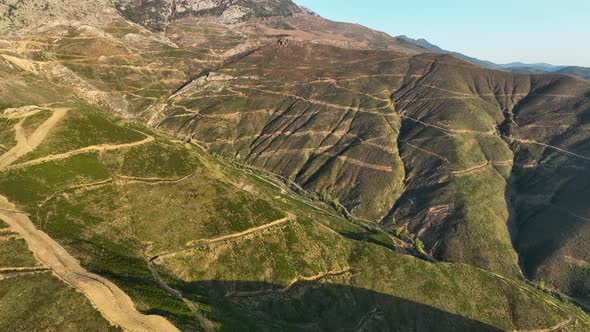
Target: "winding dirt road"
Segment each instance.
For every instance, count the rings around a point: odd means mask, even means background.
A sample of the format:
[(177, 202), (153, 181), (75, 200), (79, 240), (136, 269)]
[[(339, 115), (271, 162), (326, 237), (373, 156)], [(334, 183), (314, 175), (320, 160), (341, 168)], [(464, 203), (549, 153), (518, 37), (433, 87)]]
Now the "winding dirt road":
[(340, 270), (324, 272), (313, 276), (307, 276), (301, 275), (296, 277), (290, 281), (288, 285), (283, 288), (275, 289), (268, 289), (256, 291), (246, 291), (230, 292), (226, 293), (225, 297), (251, 297), (273, 293), (277, 293), (281, 294), (285, 293), (298, 283), (303, 282), (314, 282), (329, 277), (338, 276), (352, 272), (351, 268), (348, 267)]
[(89, 272), (82, 268), (77, 260), (73, 257), (60, 245), (46, 234), (36, 228), (26, 214), (17, 211), (16, 207), (7, 200), (4, 196), (0, 196), (0, 218), (25, 240), (37, 259), (45, 266), (50, 269), (61, 279), (82, 292), (107, 320), (127, 331), (179, 331), (164, 318), (160, 316), (140, 314), (135, 308), (133, 302), (124, 292), (111, 282), (100, 276)]
[(153, 257), (150, 261), (154, 261), (163, 257), (169, 256), (194, 249), (204, 248), (210, 245), (219, 243), (244, 237), (274, 227), (290, 222), (294, 222), (296, 218), (293, 214), (289, 213), (286, 217), (269, 223), (254, 227), (238, 233), (234, 233), (216, 238), (212, 239), (204, 239), (196, 241), (195, 240), (196, 244), (187, 246), (181, 249), (162, 253)]
[[(171, 323), (161, 316), (153, 315), (143, 315), (136, 310), (132, 299), (114, 284), (101, 276), (91, 273), (82, 268), (78, 261), (54, 240), (45, 233), (37, 229), (27, 215), (21, 211), (5, 197), (0, 195), (0, 218), (9, 225), (12, 230), (20, 235), (27, 243), (30, 249), (38, 260), (45, 267), (53, 271), (56, 276), (83, 293), (108, 321), (126, 331), (137, 332), (151, 331), (155, 332), (166, 331), (179, 331)], [(53, 109), (53, 114), (28, 137), (24, 133), (22, 122), (26, 116), (20, 122), (15, 125), (16, 138), (17, 142), (16, 146), (0, 156), (0, 170), (4, 170), (22, 156), (34, 150), (44, 139), (61, 118), (66, 115), (68, 109)]]

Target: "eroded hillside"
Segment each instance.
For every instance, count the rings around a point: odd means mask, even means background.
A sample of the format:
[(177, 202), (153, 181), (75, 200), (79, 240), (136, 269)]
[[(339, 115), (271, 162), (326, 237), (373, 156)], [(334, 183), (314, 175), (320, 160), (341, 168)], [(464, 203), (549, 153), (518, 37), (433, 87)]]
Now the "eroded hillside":
[[(567, 281), (558, 275), (547, 275), (550, 266), (560, 261), (558, 270), (580, 270), (574, 259), (587, 260), (588, 246), (574, 239), (587, 233), (584, 229), (585, 203), (561, 208), (571, 214), (544, 222), (536, 220), (529, 223), (521, 211), (534, 212), (520, 203), (535, 204), (519, 192), (531, 192), (548, 200), (560, 190), (584, 191), (577, 177), (588, 170), (587, 136), (590, 83), (566, 76), (528, 76), (485, 70), (452, 57), (431, 54), (414, 56), (399, 53), (346, 50), (333, 47), (288, 41), (281, 41), (254, 52), (237, 62), (199, 78), (168, 100), (164, 118), (157, 127), (183, 138), (189, 138), (211, 151), (279, 174), (328, 200), (336, 200), (357, 216), (382, 222), (393, 229), (408, 230), (420, 236), (435, 256), (444, 260), (468, 263), (513, 277), (520, 276), (518, 252), (526, 274), (535, 277), (544, 266), (544, 276), (562, 287), (570, 282), (581, 286), (589, 273), (585, 268)], [(568, 163), (549, 180), (562, 185), (550, 184), (541, 189), (525, 179), (545, 169), (547, 163)], [(545, 226), (564, 231), (559, 241), (548, 232), (549, 240), (537, 235)], [(567, 251), (574, 260), (556, 252), (571, 246)], [(562, 219), (570, 217), (571, 229)], [(534, 246), (543, 246), (544, 255)], [(570, 241), (578, 243), (575, 250)]]
[[(423, 54), (425, 49), (354, 24), (333, 22), (306, 12), (289, 1), (66, 1), (12, 1), (0, 5), (0, 169), (0, 194), (9, 200), (7, 213), (27, 216), (36, 231), (44, 231), (88, 272), (113, 283), (130, 298), (140, 315), (163, 317), (181, 330), (438, 330), (585, 331), (590, 329), (587, 314), (548, 290), (561, 290), (582, 308), (590, 299), (588, 175), (590, 163), (589, 128), (590, 82), (562, 75), (519, 75), (482, 69), (447, 55)], [(1, 228), (7, 235), (7, 252), (18, 253), (1, 274), (0, 287), (10, 305), (0, 307), (0, 326), (15, 328), (31, 307), (40, 305), (39, 316), (60, 307), (80, 306), (84, 320), (66, 316), (48, 323), (45, 329), (61, 329), (64, 325), (101, 330), (111, 329), (109, 315), (92, 309), (87, 300), (45, 271), (55, 269), (31, 260), (19, 235)], [(40, 286), (59, 295), (43, 304), (33, 299)], [(537, 288), (527, 286), (524, 277), (538, 284)], [(23, 289), (22, 303), (14, 292)]]
[[(84, 269), (108, 279), (130, 296), (140, 313), (163, 316), (181, 330), (341, 330), (345, 329), (412, 330), (417, 326), (425, 330), (527, 330), (555, 327), (584, 331), (590, 322), (583, 311), (523, 283), (465, 265), (427, 262), (401, 238), (368, 223), (349, 221), (322, 203), (302, 197), (271, 175), (237, 164), (222, 162), (198, 148), (146, 129), (110, 118), (84, 104), (65, 104), (58, 109), (68, 109), (62, 114), (55, 108), (33, 107), (6, 111), (10, 115), (22, 114), (17, 125), (29, 128), (25, 137), (30, 140), (40, 131), (46, 131), (44, 139), (31, 151), (5, 165), (0, 177), (0, 193), (28, 215), (35, 227), (45, 232), (79, 261)], [(24, 256), (20, 264), (36, 266)]]

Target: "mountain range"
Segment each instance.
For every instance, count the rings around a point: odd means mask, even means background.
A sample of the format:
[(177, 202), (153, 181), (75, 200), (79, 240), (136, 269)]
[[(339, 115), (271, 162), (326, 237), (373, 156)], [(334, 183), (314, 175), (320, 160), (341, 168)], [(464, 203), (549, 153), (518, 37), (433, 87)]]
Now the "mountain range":
[(558, 68), (563, 74), (515, 74), (504, 67), (443, 50), (423, 40), (395, 37), (355, 24), (330, 21), (288, 0), (33, 0), (0, 2), (0, 253), (0, 326), (1, 330), (56, 331), (590, 331), (590, 208), (586, 198), (590, 193), (590, 81), (570, 75), (584, 75), (585, 68)]
[(422, 47), (436, 53), (445, 54), (450, 54), (468, 62), (476, 64), (484, 68), (498, 70), (502, 70), (520, 74), (537, 74), (558, 73), (570, 75), (586, 79), (590, 79), (590, 68), (575, 66), (558, 66), (545, 63), (528, 63), (516, 62), (505, 64), (496, 64), (492, 62), (478, 59), (458, 52), (449, 51), (442, 48), (429, 42), (425, 39), (413, 39), (403, 35), (396, 37), (396, 38)]

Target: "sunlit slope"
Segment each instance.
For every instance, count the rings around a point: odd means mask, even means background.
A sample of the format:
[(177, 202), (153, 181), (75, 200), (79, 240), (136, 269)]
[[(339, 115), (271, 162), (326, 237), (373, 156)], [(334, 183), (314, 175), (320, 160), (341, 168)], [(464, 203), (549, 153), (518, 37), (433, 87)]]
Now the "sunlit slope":
[[(535, 267), (530, 267), (526, 261), (544, 259), (539, 251), (528, 251), (520, 239), (534, 237), (540, 226), (519, 221), (517, 206), (511, 202), (520, 170), (542, 170), (543, 158), (559, 159), (567, 163), (575, 163), (582, 173), (587, 171), (589, 155), (585, 150), (590, 83), (565, 76), (526, 76), (486, 70), (443, 54), (411, 56), (399, 53), (349, 50), (284, 40), (261, 49), (228, 66), (199, 78), (168, 100), (164, 118), (157, 127), (183, 138), (190, 138), (212, 152), (277, 173), (330, 200), (336, 200), (357, 216), (380, 221), (393, 228), (417, 233), (435, 256), (448, 261), (464, 262), (514, 277), (520, 276), (517, 253), (521, 254), (527, 276), (536, 276)], [(583, 294), (586, 267), (570, 263), (577, 271), (570, 281), (555, 273), (546, 280), (562, 287), (572, 281), (578, 285), (574, 295)], [(578, 226), (567, 239), (547, 249), (550, 256), (579, 234), (588, 234)], [(579, 250), (570, 257), (587, 262), (588, 245), (580, 244)], [(562, 182), (572, 178), (566, 170), (556, 169), (555, 181)], [(554, 195), (554, 185), (535, 193), (547, 197)], [(565, 226), (557, 218), (550, 221), (558, 230)], [(559, 255), (552, 261), (563, 265), (564, 255)], [(579, 210), (575, 213), (584, 218), (586, 212)], [(530, 157), (528, 150), (539, 151)]]
[(303, 198), (266, 173), (219, 161), (201, 150), (135, 125), (125, 123), (80, 105), (73, 105), (52, 129), (38, 148), (4, 170), (0, 176), (0, 193), (29, 214), (35, 225), (57, 240), (90, 271), (108, 278), (129, 294), (140, 312), (165, 316), (182, 330), (218, 329), (297, 330), (338, 330), (362, 327), (369, 329), (412, 329), (419, 325), (422, 329), (527, 330), (559, 326), (582, 331), (588, 327), (587, 317), (574, 307), (526, 285), (465, 265), (426, 262), (406, 253), (405, 243), (369, 224), (348, 221), (321, 203)]
[(84, 296), (65, 284), (40, 265), (29, 250), (25, 241), (4, 222), (0, 220), (0, 297), (2, 301), (0, 308), (0, 326), (2, 330), (39, 331), (78, 331), (82, 330), (103, 331), (119, 331), (119, 329), (110, 325), (91, 305)]

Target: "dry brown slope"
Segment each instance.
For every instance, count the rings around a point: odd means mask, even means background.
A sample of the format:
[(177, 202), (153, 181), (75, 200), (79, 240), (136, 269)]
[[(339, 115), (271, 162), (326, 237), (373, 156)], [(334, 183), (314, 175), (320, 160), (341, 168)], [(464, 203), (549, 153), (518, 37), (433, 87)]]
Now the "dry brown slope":
[[(526, 145), (550, 158), (583, 163), (589, 154), (584, 147), (590, 85), (584, 81), (558, 75), (536, 76), (521, 75), (485, 70), (452, 57), (431, 54), (412, 56), (399, 53), (351, 50), (291, 41), (280, 41), (194, 82), (168, 101), (167, 118), (160, 124), (161, 128), (184, 138), (188, 137), (212, 151), (280, 174), (329, 199), (337, 200), (358, 216), (381, 221), (393, 228), (407, 229), (421, 237), (429, 250), (442, 259), (468, 263), (515, 277), (520, 275), (516, 249), (520, 248), (517, 234), (535, 234), (539, 229), (521, 231), (509, 198), (516, 170), (528, 166), (521, 161), (527, 158)], [(553, 118), (558, 124), (551, 127), (542, 124), (543, 117)], [(543, 194), (551, 195), (551, 188), (545, 188)]]

